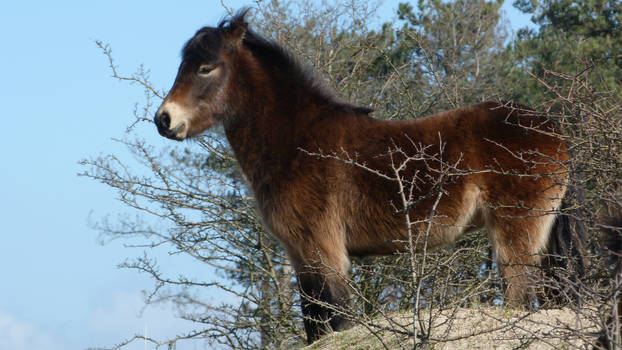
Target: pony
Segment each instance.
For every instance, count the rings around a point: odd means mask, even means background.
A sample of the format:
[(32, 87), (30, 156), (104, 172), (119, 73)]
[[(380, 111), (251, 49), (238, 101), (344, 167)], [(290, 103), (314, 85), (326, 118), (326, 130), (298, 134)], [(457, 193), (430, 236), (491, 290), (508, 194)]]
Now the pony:
[[(412, 120), (380, 120), (370, 116), (372, 110), (343, 101), (318, 78), (316, 74), (280, 45), (250, 29), (243, 10), (213, 27), (202, 27), (182, 48), (182, 59), (174, 84), (155, 114), (154, 121), (161, 136), (178, 141), (194, 137), (221, 122), (228, 141), (256, 199), (256, 205), (266, 227), (281, 243), (288, 254), (295, 271), (300, 291), (307, 341), (311, 343), (327, 332), (345, 329), (349, 322), (339, 310), (348, 307), (349, 291), (345, 280), (351, 256), (388, 255), (407, 250), (410, 245), (414, 249), (433, 248), (450, 244), (467, 232), (485, 227), (504, 282), (504, 302), (508, 305), (523, 305), (533, 298), (533, 273), (542, 262), (568, 181), (566, 166), (568, 151), (556, 125), (550, 120), (511, 103), (487, 102)], [(435, 184), (443, 164), (452, 164), (451, 180), (443, 183), (441, 196)], [(400, 184), (407, 184), (409, 198), (416, 198), (400, 209), (401, 197)], [(405, 164), (396, 177), (395, 164)], [(409, 156), (414, 154), (429, 155), (429, 159)], [(429, 224), (433, 208), (433, 225)]]

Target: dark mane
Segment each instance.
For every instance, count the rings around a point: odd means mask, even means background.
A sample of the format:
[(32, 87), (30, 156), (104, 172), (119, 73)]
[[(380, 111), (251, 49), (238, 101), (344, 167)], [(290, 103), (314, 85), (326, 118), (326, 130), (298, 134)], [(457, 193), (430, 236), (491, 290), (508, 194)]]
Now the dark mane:
[(185, 43), (182, 49), (181, 54), (183, 60), (189, 60), (212, 61), (218, 57), (219, 51), (222, 41), (222, 39), (217, 29), (209, 27), (204, 27), (198, 31), (192, 38)]
[[(328, 86), (314, 68), (309, 64), (302, 63), (288, 50), (275, 41), (264, 37), (247, 27), (243, 43), (265, 67), (271, 69), (271, 74), (280, 76), (285, 81), (296, 81), (308, 91), (331, 105), (343, 107), (347, 109), (351, 109), (358, 113), (368, 114), (374, 110), (367, 107), (354, 105), (348, 102), (342, 101), (337, 95), (333, 89)], [(222, 20), (218, 25), (218, 30), (231, 30), (232, 27), (239, 26), (248, 26), (245, 17), (250, 9), (246, 8), (239, 11), (231, 18)]]

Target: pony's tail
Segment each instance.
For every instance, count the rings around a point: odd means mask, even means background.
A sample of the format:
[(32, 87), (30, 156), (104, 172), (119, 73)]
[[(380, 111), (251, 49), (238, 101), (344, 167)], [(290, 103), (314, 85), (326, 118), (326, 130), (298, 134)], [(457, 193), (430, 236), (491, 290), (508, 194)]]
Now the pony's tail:
[(545, 298), (544, 302), (550, 306), (561, 306), (571, 302), (580, 303), (581, 278), (584, 274), (586, 269), (586, 259), (587, 229), (580, 213), (570, 205), (570, 197), (567, 192), (562, 201), (560, 212), (557, 216), (551, 230), (547, 252), (543, 262), (543, 267), (545, 279)]
[(597, 343), (596, 349), (614, 349), (622, 343), (622, 299), (620, 295), (620, 287), (622, 283), (622, 212), (614, 219), (605, 220), (606, 223), (603, 228), (607, 242), (607, 246), (610, 256), (610, 264), (614, 266), (612, 280), (613, 291), (612, 293), (611, 314), (607, 319), (606, 327), (601, 331)]

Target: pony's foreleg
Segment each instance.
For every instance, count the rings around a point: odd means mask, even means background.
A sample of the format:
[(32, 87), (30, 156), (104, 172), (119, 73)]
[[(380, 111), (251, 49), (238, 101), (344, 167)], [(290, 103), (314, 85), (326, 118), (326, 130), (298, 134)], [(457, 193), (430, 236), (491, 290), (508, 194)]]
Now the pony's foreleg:
[(341, 315), (348, 310), (349, 293), (345, 285), (335, 278), (318, 273), (306, 271), (297, 274), (301, 295), (302, 309), (304, 320), (304, 325), (309, 345), (323, 335), (333, 331), (338, 331), (347, 328), (348, 321)]
[(343, 313), (349, 312), (349, 303), (350, 295), (345, 280), (345, 275), (348, 261), (345, 255), (339, 257), (327, 252), (316, 251), (312, 254), (307, 254), (298, 261), (293, 260), (301, 295), (302, 310), (307, 340), (309, 344), (313, 342), (323, 335), (333, 331), (339, 331), (348, 328), (349, 323)]

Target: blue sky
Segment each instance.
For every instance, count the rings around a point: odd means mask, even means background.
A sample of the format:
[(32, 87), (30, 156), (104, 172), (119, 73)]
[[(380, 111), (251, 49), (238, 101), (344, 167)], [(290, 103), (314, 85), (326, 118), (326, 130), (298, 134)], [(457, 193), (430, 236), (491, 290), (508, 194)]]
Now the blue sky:
[[(142, 305), (141, 291), (153, 286), (149, 278), (115, 267), (124, 260), (141, 254), (140, 250), (124, 248), (122, 242), (99, 245), (98, 233), (90, 228), (89, 222), (124, 209), (115, 198), (115, 193), (103, 185), (75, 175), (83, 170), (78, 163), (80, 159), (111, 153), (128, 158), (128, 152), (111, 138), (123, 138), (126, 127), (132, 122), (134, 104), (142, 98), (141, 89), (111, 79), (105, 58), (94, 44), (96, 39), (109, 43), (122, 73), (130, 74), (142, 63), (151, 70), (154, 86), (169, 89), (176, 72), (181, 45), (201, 26), (216, 23), (226, 12), (218, 0), (177, 2), (108, 0), (103, 2), (65, 1), (7, 2), (0, 14), (0, 101), (3, 108), (3, 132), (0, 138), (0, 236), (2, 240), (0, 259), (1, 282), (0, 293), (0, 350), (42, 349), (81, 349), (92, 346), (110, 346), (137, 332), (160, 337), (170, 336), (187, 326), (166, 307), (149, 307), (139, 316)], [(527, 25), (528, 18), (506, 3), (504, 7), (514, 29)], [(153, 127), (144, 125), (136, 133), (154, 145), (170, 142), (158, 136)], [(380, 13), (384, 20), (393, 19), (398, 1), (385, 0)], [(252, 5), (252, 1), (226, 0), (226, 5), (236, 9), (244, 5)], [(197, 267), (171, 261), (167, 268), (172, 270)], [(143, 343), (133, 347), (143, 349)]]

